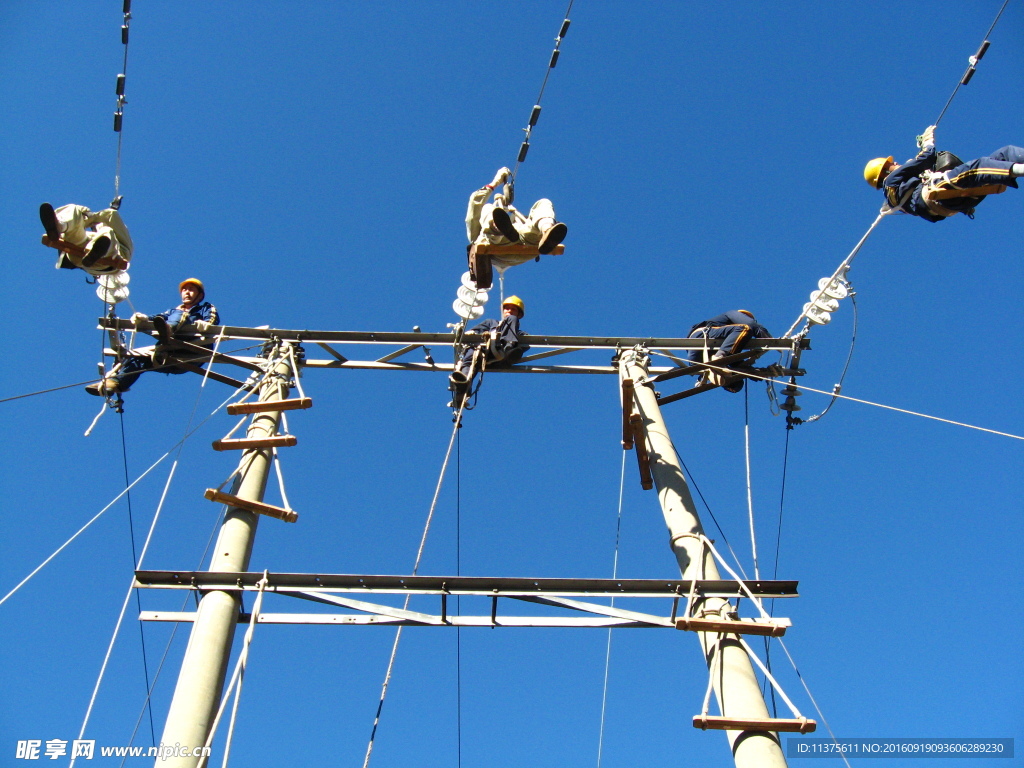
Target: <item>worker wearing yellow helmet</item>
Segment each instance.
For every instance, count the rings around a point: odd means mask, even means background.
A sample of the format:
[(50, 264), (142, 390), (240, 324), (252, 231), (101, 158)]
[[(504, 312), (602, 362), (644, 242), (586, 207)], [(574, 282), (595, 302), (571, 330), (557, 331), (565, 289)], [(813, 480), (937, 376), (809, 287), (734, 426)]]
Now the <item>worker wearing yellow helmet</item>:
[[(152, 316), (136, 312), (131, 318), (136, 325), (151, 321), (161, 344), (168, 344), (172, 337), (196, 343), (203, 343), (199, 334), (208, 334), (212, 326), (221, 324), (218, 310), (209, 302), (205, 301), (205, 286), (199, 278), (189, 277), (179, 284), (181, 305)], [(86, 391), (93, 395), (106, 396), (127, 391), (143, 372), (154, 369), (155, 365), (152, 353), (130, 355), (102, 381), (86, 386)], [(163, 373), (178, 374), (188, 372), (185, 368), (164, 365), (158, 369)]]
[(934, 222), (962, 213), (972, 218), (976, 206), (989, 194), (999, 194), (1009, 187), (1018, 187), (1016, 179), (1024, 174), (1024, 148), (1009, 145), (1001, 148), (991, 155), (965, 163), (950, 152), (936, 152), (934, 136), (935, 126), (929, 126), (919, 140), (921, 150), (918, 155), (901, 166), (891, 156), (876, 158), (868, 162), (864, 170), (864, 178), (871, 187), (884, 191), (887, 207)]
[(502, 317), (500, 321), (488, 319), (470, 329), (472, 333), (487, 334), (484, 341), (469, 345), (465, 348), (459, 361), (450, 377), (450, 389), (457, 394), (452, 403), (458, 407), (461, 399), (470, 389), (475, 374), (483, 368), (508, 367), (519, 361), (529, 348), (523, 341), (519, 323), (525, 312), (525, 305), (522, 299), (514, 295), (506, 298), (502, 303)]

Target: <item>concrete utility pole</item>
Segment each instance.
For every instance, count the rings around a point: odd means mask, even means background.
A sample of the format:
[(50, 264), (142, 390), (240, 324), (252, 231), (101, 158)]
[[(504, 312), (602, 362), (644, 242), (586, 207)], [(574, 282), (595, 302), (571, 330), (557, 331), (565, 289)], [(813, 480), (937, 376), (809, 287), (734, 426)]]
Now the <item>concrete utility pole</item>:
[[(639, 385), (633, 387), (636, 407), (642, 421), (653, 478), (670, 536), (671, 546), (676, 556), (683, 579), (699, 579), (716, 580), (720, 578), (713, 556), (700, 540), (703, 530), (691, 495), (652, 387)], [(770, 718), (748, 654), (733, 636), (721, 636), (716, 633), (697, 632), (709, 669), (714, 671), (713, 686), (723, 714), (737, 720), (764, 720)], [(787, 764), (776, 734), (758, 731), (742, 731), (728, 730), (727, 734), (737, 768), (784, 768)], [(648, 377), (648, 357), (645, 351), (637, 348), (622, 352), (619, 363), (620, 380), (629, 379), (635, 383)], [(723, 612), (728, 610), (728, 600), (709, 597), (697, 605), (694, 614), (725, 618)]]
[[(220, 701), (234, 634), (240, 610), (240, 593), (212, 591), (201, 598), (161, 740), (163, 747), (200, 748), (205, 744)], [(255, 512), (229, 506), (220, 530), (209, 572), (245, 572), (248, 568), (259, 516)], [(249, 501), (262, 501), (273, 456), (273, 448), (250, 448), (243, 452), (231, 494)], [(289, 395), (288, 383), (293, 373), (287, 354), (283, 356), (260, 387), (259, 402), (282, 400)], [(247, 431), (247, 439), (266, 438), (277, 434), (281, 411), (255, 413)], [(161, 768), (196, 768), (201, 758), (190, 756), (158, 757), (156, 764)], [(279, 346), (272, 355), (282, 351)]]

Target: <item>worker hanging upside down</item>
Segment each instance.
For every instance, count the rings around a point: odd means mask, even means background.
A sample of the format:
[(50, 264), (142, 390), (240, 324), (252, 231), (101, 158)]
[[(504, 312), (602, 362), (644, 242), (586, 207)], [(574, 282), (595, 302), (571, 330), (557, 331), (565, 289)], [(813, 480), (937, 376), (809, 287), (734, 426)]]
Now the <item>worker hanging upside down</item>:
[(117, 209), (121, 203), (118, 197), (110, 207), (94, 213), (82, 205), (69, 204), (56, 209), (49, 203), (43, 203), (40, 207), (40, 218), (47, 236), (46, 244), (61, 251), (55, 267), (69, 269), (78, 268), (96, 276), (118, 272), (127, 268), (132, 256), (133, 246), (129, 233)]
[[(550, 254), (567, 236), (567, 225), (556, 221), (552, 202), (545, 198), (535, 201), (527, 217), (511, 205), (511, 189), (507, 183), (511, 172), (503, 166), (497, 173), (491, 183), (473, 192), (470, 196), (466, 219), (467, 234), (470, 244), (504, 245), (518, 243), (535, 246), (540, 254)], [(529, 254), (513, 256), (492, 255), (492, 262), (500, 268), (520, 264), (535, 257)], [(506, 182), (503, 192), (495, 195), (493, 202), (487, 202), (497, 186)]]
[(1024, 148), (1010, 145), (1001, 148), (988, 157), (982, 157), (965, 163), (949, 152), (936, 152), (934, 138), (935, 126), (928, 126), (921, 138), (921, 152), (902, 166), (895, 163), (892, 157), (875, 158), (866, 164), (863, 177), (874, 188), (883, 190), (888, 207), (934, 222), (962, 213), (973, 219), (974, 208), (989, 194), (999, 194), (1009, 187), (1018, 188), (1017, 178), (1024, 175)]
[[(164, 312), (150, 316), (140, 313), (133, 315), (132, 320), (137, 323), (147, 321), (152, 322), (157, 332), (159, 342), (151, 354), (131, 354), (102, 381), (87, 386), (85, 391), (98, 396), (108, 396), (115, 393), (128, 391), (142, 373), (157, 367), (161, 355), (160, 344), (166, 345), (172, 337), (184, 341), (201, 343), (196, 331), (206, 334), (212, 325), (220, 324), (219, 314), (212, 304), (204, 300), (205, 290), (202, 282), (195, 278), (188, 278), (180, 284), (181, 304)], [(184, 368), (165, 364), (158, 369), (166, 374), (182, 374), (189, 371)]]
[(519, 322), (525, 313), (525, 304), (518, 296), (510, 296), (502, 303), (502, 320), (488, 319), (470, 329), (471, 332), (487, 334), (487, 338), (481, 345), (467, 346), (450, 378), (450, 389), (457, 394), (453, 402), (458, 406), (459, 396), (469, 391), (474, 377), (483, 367), (509, 367), (520, 360), (529, 347), (522, 340)]
[[(756, 338), (771, 338), (770, 332), (763, 326), (757, 323), (753, 313), (747, 310), (732, 310), (696, 324), (690, 329), (689, 338), (704, 338), (705, 348), (692, 350), (689, 354), (690, 361), (714, 363), (724, 357), (742, 352), (750, 340)], [(743, 378), (729, 382), (728, 376), (717, 370), (712, 369), (704, 372), (698, 381), (697, 386), (707, 383), (722, 385), (727, 391), (736, 392), (742, 390)], [(711, 354), (712, 340), (721, 340), (717, 350)]]

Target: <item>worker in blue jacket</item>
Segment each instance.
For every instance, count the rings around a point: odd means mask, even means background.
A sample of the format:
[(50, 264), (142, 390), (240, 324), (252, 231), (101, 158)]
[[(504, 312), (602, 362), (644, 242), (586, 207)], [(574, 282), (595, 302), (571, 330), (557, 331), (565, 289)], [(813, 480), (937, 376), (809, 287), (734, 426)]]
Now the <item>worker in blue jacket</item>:
[[(136, 312), (131, 319), (137, 324), (146, 321), (153, 323), (161, 342), (166, 343), (171, 336), (186, 341), (197, 342), (200, 338), (199, 334), (206, 333), (211, 326), (220, 324), (219, 311), (210, 303), (205, 300), (205, 287), (198, 278), (188, 278), (179, 285), (181, 304), (164, 312), (151, 316)], [(93, 395), (108, 396), (115, 393), (128, 391), (142, 373), (154, 369), (156, 365), (152, 354), (130, 355), (102, 381), (86, 386), (86, 391)], [(187, 369), (174, 366), (165, 366), (158, 369), (163, 373), (174, 374), (187, 373)]]
[[(489, 335), (490, 339), (482, 345), (482, 353), (488, 367), (508, 367), (519, 361), (530, 347), (523, 342), (519, 322), (525, 313), (525, 304), (518, 296), (510, 296), (502, 303), (502, 320), (488, 319), (468, 330)], [(452, 392), (465, 392), (471, 385), (473, 377), (477, 371), (473, 369), (473, 358), (479, 346), (475, 345), (465, 348), (458, 364), (450, 377)]]
[[(689, 359), (696, 362), (714, 362), (724, 357), (741, 352), (749, 340), (756, 338), (770, 338), (771, 334), (765, 327), (757, 323), (753, 313), (745, 309), (728, 311), (722, 314), (696, 324), (690, 329), (689, 338), (704, 338), (706, 346), (702, 349), (693, 349), (689, 354)], [(724, 380), (722, 371), (711, 369), (703, 372), (697, 383), (698, 386), (707, 383), (720, 384), (729, 392), (739, 392), (743, 387), (743, 378), (732, 381)], [(721, 340), (718, 349), (712, 354), (708, 355), (713, 341)]]
[(934, 222), (962, 213), (972, 218), (975, 207), (989, 194), (999, 194), (1009, 187), (1019, 187), (1016, 179), (1024, 174), (1024, 149), (1010, 144), (989, 155), (964, 163), (951, 153), (935, 151), (934, 126), (928, 126), (921, 138), (921, 150), (918, 155), (901, 166), (890, 157), (876, 158), (868, 162), (864, 170), (864, 178), (874, 188), (883, 190), (888, 207)]

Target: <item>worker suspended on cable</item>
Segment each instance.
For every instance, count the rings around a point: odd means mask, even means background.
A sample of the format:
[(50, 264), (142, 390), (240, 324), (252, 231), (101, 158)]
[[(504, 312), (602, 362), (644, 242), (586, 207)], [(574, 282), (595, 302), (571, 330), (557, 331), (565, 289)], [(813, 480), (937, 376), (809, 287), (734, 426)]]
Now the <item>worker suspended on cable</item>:
[[(690, 329), (689, 338), (702, 338), (705, 342), (704, 348), (691, 350), (689, 359), (696, 362), (707, 362), (714, 363), (724, 357), (742, 352), (751, 339), (760, 338), (771, 338), (770, 332), (763, 326), (757, 323), (753, 313), (745, 309), (728, 311), (722, 314), (696, 324)], [(717, 370), (713, 369), (704, 372), (698, 381), (697, 386), (707, 383), (722, 385), (727, 391), (736, 392), (742, 390), (743, 379), (729, 381), (728, 376)], [(715, 346), (718, 341), (718, 349), (712, 353), (711, 348)]]
[[(538, 254), (550, 254), (567, 236), (567, 225), (556, 220), (553, 206), (550, 200), (544, 198), (534, 202), (527, 217), (511, 205), (511, 189), (508, 181), (511, 171), (503, 166), (497, 173), (491, 183), (474, 192), (470, 195), (466, 219), (467, 234), (470, 244), (503, 245), (517, 243), (536, 246)], [(491, 261), (499, 268), (518, 265), (535, 257), (531, 254), (492, 254)], [(487, 202), (497, 186), (505, 182), (504, 192), (494, 195), (494, 202)]]
[[(137, 323), (147, 321), (152, 322), (156, 329), (159, 343), (150, 354), (131, 354), (102, 381), (86, 386), (86, 391), (93, 395), (107, 396), (117, 392), (127, 392), (143, 372), (154, 369), (160, 362), (163, 355), (160, 345), (167, 345), (172, 338), (202, 344), (202, 340), (195, 332), (206, 333), (212, 325), (220, 324), (219, 313), (211, 303), (204, 301), (205, 291), (203, 283), (197, 278), (188, 278), (179, 285), (181, 304), (164, 312), (150, 316), (140, 313), (133, 315), (132, 320)], [(158, 370), (169, 375), (187, 373), (188, 369), (171, 365), (162, 365)]]
[(55, 210), (50, 203), (43, 203), (40, 207), (40, 219), (49, 241), (49, 245), (61, 251), (55, 268), (73, 269), (78, 268), (96, 276), (118, 272), (127, 268), (132, 256), (133, 246), (128, 230), (117, 209), (121, 198), (117, 198), (110, 208), (94, 212), (84, 206), (72, 204), (62, 206)]
[(465, 393), (470, 388), (473, 379), (482, 367), (509, 367), (520, 360), (529, 347), (523, 342), (520, 327), (520, 320), (525, 314), (525, 303), (518, 296), (510, 296), (502, 303), (502, 320), (487, 319), (468, 330), (487, 335), (481, 344), (469, 346), (464, 350), (460, 360), (450, 377), (450, 389), (457, 393)]
[(892, 157), (875, 158), (866, 164), (863, 177), (874, 188), (884, 190), (887, 207), (935, 222), (962, 213), (973, 219), (974, 208), (989, 194), (999, 194), (1009, 187), (1019, 187), (1016, 179), (1024, 174), (1024, 148), (1010, 145), (1001, 148), (989, 156), (964, 163), (949, 152), (936, 152), (934, 138), (935, 126), (928, 126), (921, 138), (921, 152), (902, 166), (895, 163)]

